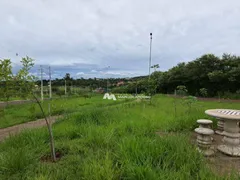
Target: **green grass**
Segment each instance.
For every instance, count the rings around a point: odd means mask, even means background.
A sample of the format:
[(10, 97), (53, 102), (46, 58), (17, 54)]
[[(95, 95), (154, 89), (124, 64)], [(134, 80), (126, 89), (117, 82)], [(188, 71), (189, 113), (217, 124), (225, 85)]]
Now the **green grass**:
[[(48, 103), (52, 104), (51, 105), (51, 115), (57, 115), (75, 112), (81, 111), (85, 108), (91, 108), (94, 106), (103, 106), (126, 102), (124, 100), (116, 101), (106, 100), (102, 101), (102, 96), (98, 95), (91, 98), (76, 97), (68, 98), (54, 99), (50, 101), (48, 100), (44, 101), (43, 104), (44, 111), (47, 115), (48, 113)], [(17, 105), (10, 105), (7, 107), (3, 109), (0, 108), (0, 128), (3, 128), (35, 120), (40, 118), (44, 118), (37, 103), (27, 103), (29, 104)]]
[[(112, 106), (92, 107), (79, 112), (75, 112), (70, 114), (64, 118), (57, 121), (53, 127), (53, 133), (55, 138), (56, 150), (61, 152), (63, 156), (57, 163), (43, 162), (39, 158), (50, 154), (49, 141), (46, 128), (26, 131), (17, 136), (12, 137), (0, 144), (0, 179), (36, 180), (83, 179), (91, 180), (114, 179), (122, 179), (126, 180), (139, 179), (155, 180), (162, 179), (184, 179), (227, 179), (210, 171), (204, 158), (198, 152), (194, 146), (189, 144), (189, 133), (197, 126), (196, 121), (199, 118), (210, 118), (204, 114), (205, 110), (211, 108), (238, 108), (238, 103), (199, 102), (195, 103), (190, 110), (181, 102), (181, 98), (176, 100), (176, 115), (174, 112), (173, 99), (165, 96), (158, 96), (153, 99), (151, 106), (148, 102), (133, 103), (129, 104), (120, 104)], [(170, 136), (160, 136), (155, 133), (158, 131), (168, 131), (175, 132)], [(236, 178), (233, 173), (232, 178)]]

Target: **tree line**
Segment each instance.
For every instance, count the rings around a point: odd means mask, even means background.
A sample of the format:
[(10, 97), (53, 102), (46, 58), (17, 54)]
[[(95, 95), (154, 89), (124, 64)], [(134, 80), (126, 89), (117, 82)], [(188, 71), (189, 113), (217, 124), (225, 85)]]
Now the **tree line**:
[(163, 72), (159, 71), (154, 71), (151, 75), (149, 80), (147, 76), (137, 80), (131, 83), (124, 87), (119, 87), (115, 89), (115, 92), (120, 92), (127, 91), (128, 93), (143, 92), (156, 93), (173, 94), (176, 90), (179, 91), (183, 86), (185, 90), (189, 95), (198, 96), (205, 96), (209, 97), (224, 96), (231, 98), (240, 98), (240, 57), (233, 55), (224, 53), (221, 57), (218, 57), (213, 54), (206, 54), (192, 61), (186, 63), (184, 62), (178, 64), (167, 71)]
[[(159, 65), (153, 65), (154, 72), (150, 75), (150, 79), (146, 76), (136, 77), (125, 79), (127, 78), (108, 78), (110, 79), (95, 78), (83, 79), (85, 78), (73, 79), (69, 73), (66, 73), (64, 78), (52, 80), (52, 87), (64, 86), (66, 84), (67, 87), (73, 86), (80, 87), (87, 87), (91, 90), (98, 88), (106, 88), (108, 84), (112, 92), (119, 93), (148, 93), (153, 94), (157, 93), (172, 94), (177, 91), (178, 92), (182, 89), (190, 95), (197, 96), (217, 97), (217, 96), (233, 98), (240, 98), (240, 57), (238, 56), (224, 53), (221, 57), (216, 56), (213, 54), (206, 54), (189, 62), (183, 62), (178, 64), (167, 71), (164, 72), (158, 71)], [(0, 68), (2, 73), (0, 77), (1, 88), (0, 92), (4, 94), (5, 98), (8, 98), (9, 94), (12, 94), (10, 86), (14, 79), (13, 75), (7, 75), (8, 73), (12, 74), (11, 69), (11, 60), (1, 60)], [(44, 86), (48, 85), (49, 80), (44, 80), (43, 82)], [(121, 81), (125, 82), (120, 87), (116, 84)], [(19, 92), (24, 92), (24, 89), (16, 89)], [(18, 77), (18, 81), (13, 81), (16, 83), (21, 83)], [(40, 85), (39, 79), (36, 84)], [(20, 87), (24, 88), (24, 86)]]

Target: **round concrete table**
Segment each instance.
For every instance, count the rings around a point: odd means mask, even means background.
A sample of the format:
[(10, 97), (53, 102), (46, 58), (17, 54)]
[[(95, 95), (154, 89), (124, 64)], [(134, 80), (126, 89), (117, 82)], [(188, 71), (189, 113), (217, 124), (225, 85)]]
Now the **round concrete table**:
[(240, 110), (222, 109), (211, 109), (205, 111), (206, 114), (214, 117), (217, 118), (224, 120), (224, 130), (222, 134), (223, 134), (223, 144), (220, 145), (216, 148), (220, 151), (226, 154), (233, 156), (240, 156), (240, 138), (239, 127), (238, 123), (240, 120)]

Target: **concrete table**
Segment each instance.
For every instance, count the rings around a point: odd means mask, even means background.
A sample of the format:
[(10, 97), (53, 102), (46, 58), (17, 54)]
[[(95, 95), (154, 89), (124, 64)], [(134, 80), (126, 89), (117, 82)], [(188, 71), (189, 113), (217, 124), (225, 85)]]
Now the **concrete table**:
[(219, 145), (217, 149), (222, 152), (228, 155), (235, 156), (240, 156), (240, 138), (239, 127), (238, 123), (240, 120), (240, 110), (222, 109), (211, 109), (205, 111), (206, 114), (224, 120), (224, 130), (222, 134), (223, 134), (223, 144)]

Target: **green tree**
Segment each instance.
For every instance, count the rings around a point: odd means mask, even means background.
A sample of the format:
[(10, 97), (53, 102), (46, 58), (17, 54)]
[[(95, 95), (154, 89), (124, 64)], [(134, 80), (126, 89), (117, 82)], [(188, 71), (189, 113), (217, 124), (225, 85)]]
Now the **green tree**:
[(22, 90), (23, 88), (25, 92), (20, 94), (24, 97), (32, 96), (35, 100), (39, 107), (45, 119), (46, 124), (48, 129), (50, 140), (50, 144), (51, 154), (54, 162), (55, 160), (56, 162), (56, 156), (55, 151), (54, 140), (52, 131), (50, 123), (49, 123), (46, 115), (42, 107), (42, 102), (40, 102), (40, 101), (34, 93), (34, 82), (36, 78), (32, 75), (30, 74), (30, 70), (34, 65), (34, 59), (31, 58), (27, 56), (26, 58), (22, 58), (21, 63), (22, 63), (22, 67), (19, 71), (17, 75), (18, 81), (20, 82), (19, 84)]
[(29, 73), (30, 69), (34, 66), (34, 59), (31, 58), (27, 56), (23, 58), (22, 59), (21, 61), (22, 67), (18, 72), (16, 77), (18, 81), (18, 85), (20, 86), (20, 96), (25, 99), (28, 97), (29, 97), (29, 93), (33, 91), (35, 83), (34, 82), (35, 78), (36, 80), (35, 76), (34, 76)]
[(0, 81), (1, 85), (0, 92), (0, 97), (2, 97), (4, 101), (8, 102), (10, 98), (10, 97), (14, 95), (13, 80), (13, 75), (12, 71), (11, 60), (9, 59), (2, 59), (4, 60), (0, 60)]

